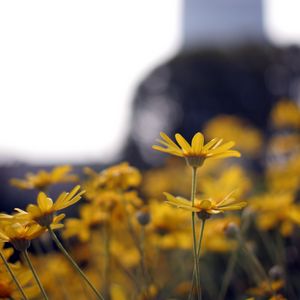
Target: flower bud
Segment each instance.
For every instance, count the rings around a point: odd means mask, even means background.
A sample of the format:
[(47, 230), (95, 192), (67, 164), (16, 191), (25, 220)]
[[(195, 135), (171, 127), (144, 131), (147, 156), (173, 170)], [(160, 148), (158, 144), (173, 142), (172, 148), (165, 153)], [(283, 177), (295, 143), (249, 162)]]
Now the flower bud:
[(143, 209), (141, 210), (136, 213), (136, 217), (138, 221), (140, 224), (140, 225), (144, 226), (146, 225), (151, 221), (151, 217), (149, 212), (148, 209)]
[(272, 280), (276, 280), (281, 279), (283, 278), (284, 272), (281, 266), (277, 265), (273, 266), (269, 271), (269, 275)]
[(232, 222), (230, 222), (225, 228), (224, 230), (227, 238), (233, 239), (236, 238), (240, 231), (239, 227), (234, 223)]

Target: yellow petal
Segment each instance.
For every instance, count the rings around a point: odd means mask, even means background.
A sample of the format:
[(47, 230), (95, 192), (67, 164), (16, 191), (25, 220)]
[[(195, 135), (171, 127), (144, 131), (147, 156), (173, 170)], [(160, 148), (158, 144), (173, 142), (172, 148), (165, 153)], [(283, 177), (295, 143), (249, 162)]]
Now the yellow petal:
[(176, 144), (176, 143), (171, 140), (164, 132), (160, 132), (160, 136), (165, 140), (167, 144), (173, 147), (179, 149), (177, 150), (181, 150), (179, 148)]
[(181, 134), (177, 133), (175, 136), (176, 140), (181, 147), (184, 151), (186, 153), (190, 153), (192, 150), (191, 146), (189, 144)]
[(52, 207), (53, 205), (52, 199), (48, 198), (46, 194), (42, 192), (39, 192), (37, 200), (38, 206), (40, 209), (42, 213), (48, 212)]
[(204, 143), (204, 138), (202, 134), (203, 133), (197, 132), (194, 136), (192, 140), (192, 149), (195, 154), (200, 154)]
[(215, 138), (213, 139), (203, 146), (203, 151), (204, 151), (208, 150), (212, 147), (217, 143), (221, 141), (223, 141), (217, 138)]
[(26, 209), (28, 213), (32, 215), (32, 217), (34, 217), (42, 215), (43, 213), (39, 207), (35, 205), (31, 204), (29, 204)]
[(212, 202), (209, 200), (200, 200), (199, 208), (203, 209), (204, 210), (210, 209), (212, 206)]
[(228, 142), (222, 145), (223, 146), (216, 147), (210, 150), (209, 153), (213, 153), (216, 154), (221, 153), (228, 150), (228, 149), (232, 148), (235, 144), (235, 142), (231, 141), (229, 142)]
[(226, 152), (218, 154), (210, 154), (209, 153), (208, 158), (214, 159), (217, 159), (231, 157), (241, 157), (241, 155), (238, 151), (232, 150), (227, 150)]

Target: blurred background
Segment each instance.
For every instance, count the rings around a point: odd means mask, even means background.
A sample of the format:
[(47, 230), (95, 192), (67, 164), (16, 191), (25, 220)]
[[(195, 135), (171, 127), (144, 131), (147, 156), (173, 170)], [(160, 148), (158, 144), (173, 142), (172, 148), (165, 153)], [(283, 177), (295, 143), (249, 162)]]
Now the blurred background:
[(203, 124), (220, 113), (241, 116), (250, 124), (267, 131), (267, 117), (274, 103), (283, 98), (290, 98), (298, 103), (300, 96), (300, 54), (298, 46), (300, 39), (300, 27), (298, 15), (300, 4), (297, 0), (278, 1), (238, 0), (172, 0), (143, 2), (135, 0), (125, 1), (67, 1), (6, 1), (0, 3), (0, 98), (2, 106), (0, 122), (1, 133), (0, 146), (0, 175), (3, 209), (14, 207), (22, 193), (10, 188), (8, 182), (11, 177), (22, 177), (26, 172), (50, 168), (57, 164), (72, 164), (79, 173), (84, 164), (98, 167), (125, 160), (139, 167), (144, 168), (161, 164), (164, 157), (151, 151), (151, 147), (161, 130), (171, 134), (178, 131), (190, 138), (195, 131), (202, 130)]

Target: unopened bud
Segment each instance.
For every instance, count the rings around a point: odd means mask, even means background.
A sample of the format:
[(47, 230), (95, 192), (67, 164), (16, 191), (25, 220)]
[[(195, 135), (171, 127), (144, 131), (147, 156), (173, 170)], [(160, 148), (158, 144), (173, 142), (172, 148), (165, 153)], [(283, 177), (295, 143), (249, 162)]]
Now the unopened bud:
[(284, 272), (281, 266), (277, 265), (273, 266), (269, 271), (269, 275), (272, 280), (276, 280), (281, 279), (283, 278)]
[(225, 233), (227, 237), (228, 238), (232, 239), (236, 238), (240, 231), (238, 226), (234, 223), (232, 222), (228, 224), (225, 228)]
[(151, 220), (151, 217), (149, 211), (146, 209), (142, 210), (141, 210), (136, 213), (136, 217), (139, 223), (143, 226), (147, 225)]

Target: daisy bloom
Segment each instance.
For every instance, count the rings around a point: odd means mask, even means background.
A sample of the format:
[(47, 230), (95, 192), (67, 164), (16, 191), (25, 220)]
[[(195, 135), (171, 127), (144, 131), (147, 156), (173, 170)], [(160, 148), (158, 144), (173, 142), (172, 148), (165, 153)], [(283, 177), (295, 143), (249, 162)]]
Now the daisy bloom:
[(193, 205), (191, 201), (186, 199), (182, 197), (176, 197), (168, 193), (164, 193), (167, 199), (167, 203), (172, 205), (189, 211), (194, 212), (201, 218), (209, 218), (213, 214), (217, 214), (232, 210), (239, 210), (246, 206), (248, 202), (236, 200), (233, 196), (234, 190), (222, 199), (218, 200), (210, 198), (201, 200), (196, 198)]
[(38, 237), (45, 232), (44, 228), (37, 224), (29, 223), (21, 223), (17, 222), (13, 216), (9, 221), (5, 222), (3, 226), (1, 226), (0, 231), (0, 242), (9, 242), (13, 245), (16, 250), (21, 251), (25, 251), (30, 245), (30, 241)]
[(232, 141), (222, 144), (223, 140), (218, 138), (215, 138), (205, 144), (204, 139), (203, 133), (197, 132), (192, 139), (191, 145), (186, 140), (181, 134), (177, 133), (175, 134), (175, 138), (178, 145), (169, 138), (165, 133), (161, 132), (160, 135), (162, 139), (157, 141), (163, 145), (156, 145), (152, 146), (153, 149), (173, 155), (186, 158), (187, 164), (193, 167), (198, 167), (202, 165), (205, 160), (211, 158), (213, 159), (231, 157), (239, 157), (241, 156), (239, 152), (235, 150), (230, 149), (236, 144)]
[(32, 173), (28, 173), (25, 175), (25, 179), (18, 179), (14, 178), (10, 180), (11, 185), (21, 189), (30, 189), (45, 190), (51, 185), (59, 183), (71, 182), (78, 181), (78, 176), (69, 173), (73, 170), (71, 166), (66, 165), (64, 166), (59, 166), (54, 168), (50, 171), (40, 170), (37, 174)]
[(19, 209), (15, 209), (20, 213), (16, 215), (16, 218), (28, 220), (33, 220), (41, 226), (48, 227), (49, 225), (53, 229), (57, 228), (62, 227), (62, 224), (58, 224), (65, 216), (65, 214), (61, 214), (55, 217), (56, 212), (61, 210), (74, 204), (80, 200), (82, 194), (86, 191), (79, 191), (81, 186), (77, 185), (69, 193), (65, 192), (61, 193), (55, 202), (50, 198), (43, 192), (39, 192), (37, 199), (37, 205), (31, 204), (27, 205), (26, 211)]

